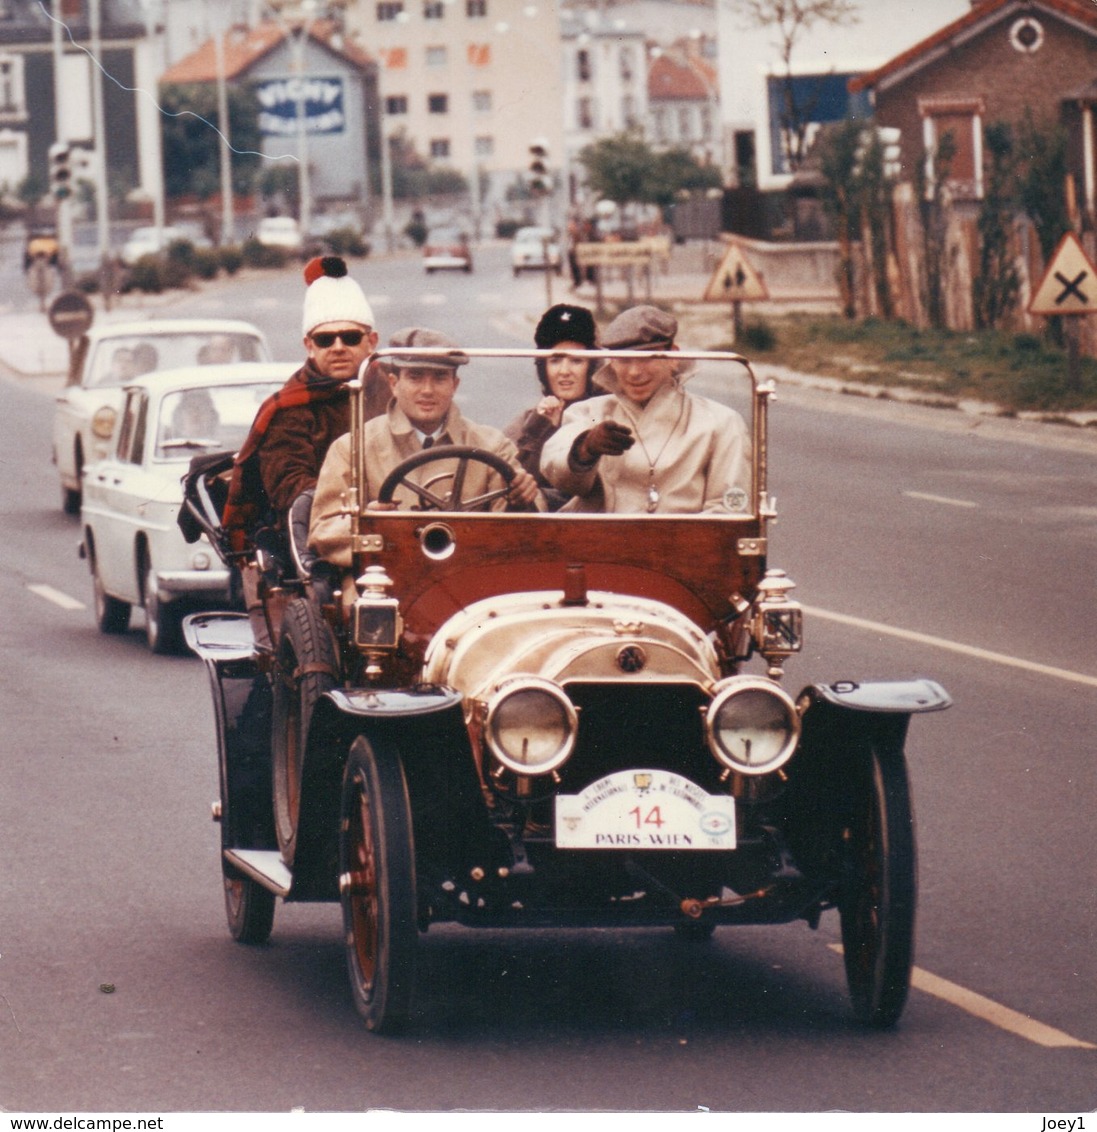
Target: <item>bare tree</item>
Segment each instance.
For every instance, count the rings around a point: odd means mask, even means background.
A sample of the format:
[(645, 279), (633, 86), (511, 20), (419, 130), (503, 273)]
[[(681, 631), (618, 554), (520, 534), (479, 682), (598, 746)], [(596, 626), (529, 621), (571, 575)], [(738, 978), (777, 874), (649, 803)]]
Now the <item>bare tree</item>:
[(793, 54), (800, 41), (817, 25), (851, 26), (859, 21), (858, 5), (851, 0), (720, 0), (728, 7), (742, 16), (751, 27), (775, 29), (777, 37), (774, 45), (779, 51), (783, 67), (782, 102), (779, 119), (790, 168), (794, 172), (800, 167), (806, 154), (813, 99), (798, 98), (792, 67)]

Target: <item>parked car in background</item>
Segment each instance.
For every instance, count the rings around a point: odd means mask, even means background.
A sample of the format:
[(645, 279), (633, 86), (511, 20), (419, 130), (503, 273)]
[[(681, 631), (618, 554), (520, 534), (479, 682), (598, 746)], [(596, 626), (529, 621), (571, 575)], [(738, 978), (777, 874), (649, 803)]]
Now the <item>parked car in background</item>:
[(447, 226), (429, 229), (423, 248), (423, 261), (425, 270), (429, 274), (437, 270), (461, 270), (469, 274), (473, 268), (473, 261), (467, 235), (459, 228), (454, 226)]
[(212, 242), (197, 228), (178, 226), (144, 226), (135, 229), (123, 245), (120, 255), (122, 262), (125, 266), (132, 267), (143, 257), (159, 255), (176, 243), (186, 242), (197, 248), (212, 248)]
[(93, 327), (76, 343), (65, 387), (56, 399), (51, 452), (60, 477), (63, 511), (75, 515), (80, 509), (83, 468), (107, 455), (123, 398), (122, 387), (144, 373), (198, 363), (271, 360), (265, 336), (251, 323), (238, 320), (206, 319), (198, 320), (152, 320), (111, 323)]
[(255, 237), (259, 243), (265, 246), (281, 248), (293, 253), (301, 254), (304, 244), (303, 237), (296, 218), (284, 216), (262, 218), (256, 228)]
[(186, 612), (223, 607), (232, 602), (236, 588), (231, 573), (204, 538), (188, 545), (176, 523), (182, 499), (182, 478), (193, 456), (236, 449), (243, 443), (260, 404), (287, 381), (296, 363), (239, 363), (223, 367), (197, 366), (165, 371), (133, 381), (121, 391), (124, 400), (115, 442), (108, 456), (87, 468), (81, 513), (81, 552), (91, 571), (96, 624), (104, 634), (127, 631), (133, 606), (144, 607), (148, 645), (156, 653), (177, 652), (182, 645), (181, 618)]
[(516, 278), (523, 270), (544, 270), (548, 268), (560, 275), (562, 268), (562, 258), (558, 236), (554, 230), (546, 227), (529, 226), (518, 229), (513, 239), (511, 247), (511, 260), (513, 273)]

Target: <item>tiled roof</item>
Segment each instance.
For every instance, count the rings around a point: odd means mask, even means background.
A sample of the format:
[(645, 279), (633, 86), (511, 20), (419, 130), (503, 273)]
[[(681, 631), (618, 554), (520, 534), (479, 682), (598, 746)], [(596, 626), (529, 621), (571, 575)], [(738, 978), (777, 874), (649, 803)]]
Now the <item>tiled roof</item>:
[(683, 100), (696, 101), (711, 98), (717, 89), (716, 71), (706, 61), (694, 55), (678, 56), (668, 53), (664, 53), (657, 56), (651, 61), (648, 74), (648, 96), (651, 101)]
[[(266, 23), (253, 27), (232, 29), (226, 38), (224, 52), (225, 78), (230, 81), (243, 75), (262, 58), (281, 44), (289, 34), (281, 24)], [(215, 82), (217, 77), (215, 43), (210, 38), (191, 54), (178, 61), (160, 76), (161, 83), (183, 84)], [(309, 26), (308, 33), (311, 38), (362, 69), (372, 62), (371, 56), (352, 41), (340, 39), (336, 32), (336, 24), (327, 20), (316, 20)]]
[(853, 93), (879, 86), (892, 76), (902, 71), (928, 63), (940, 51), (947, 50), (950, 42), (978, 28), (980, 24), (997, 19), (1013, 10), (1019, 15), (1031, 15), (1042, 9), (1087, 26), (1097, 35), (1097, 5), (1091, 0), (977, 0), (969, 12), (893, 58), (877, 69), (859, 76), (850, 81), (849, 88)]

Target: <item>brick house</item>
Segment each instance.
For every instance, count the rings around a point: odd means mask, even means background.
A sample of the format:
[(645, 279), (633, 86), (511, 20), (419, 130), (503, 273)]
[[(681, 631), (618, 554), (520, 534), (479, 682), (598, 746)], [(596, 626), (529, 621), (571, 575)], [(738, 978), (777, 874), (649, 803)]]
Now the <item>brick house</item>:
[(954, 200), (979, 200), (983, 194), (983, 129), (992, 122), (1019, 124), (1029, 112), (1036, 123), (1063, 123), (1070, 131), (1071, 162), (1080, 205), (1084, 204), (1092, 225), (1097, 193), (1093, 112), (1097, 99), (1097, 5), (1090, 0), (975, 0), (969, 12), (879, 67), (850, 81), (851, 92), (871, 92), (877, 124), (900, 129), (902, 179), (912, 180), (918, 163), (931, 158), (940, 138), (950, 131), (956, 147), (950, 178)]

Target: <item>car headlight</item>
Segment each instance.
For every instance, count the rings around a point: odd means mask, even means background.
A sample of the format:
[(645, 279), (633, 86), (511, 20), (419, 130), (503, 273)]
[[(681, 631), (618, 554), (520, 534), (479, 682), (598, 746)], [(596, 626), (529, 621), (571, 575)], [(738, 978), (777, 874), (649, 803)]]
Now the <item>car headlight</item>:
[(707, 711), (705, 722), (707, 740), (715, 757), (727, 767), (741, 774), (752, 776), (768, 774), (780, 768), (794, 753), (800, 734), (800, 717), (792, 700), (782, 688), (764, 677), (736, 676), (719, 683)]
[(91, 431), (97, 437), (104, 440), (109, 440), (113, 432), (117, 415), (116, 410), (108, 406), (102, 406), (95, 412), (91, 420)]
[(487, 705), (485, 735), (489, 748), (500, 763), (513, 772), (522, 775), (542, 775), (552, 772), (565, 762), (574, 749), (578, 722), (575, 708), (559, 686), (542, 677), (514, 677), (499, 687)]

